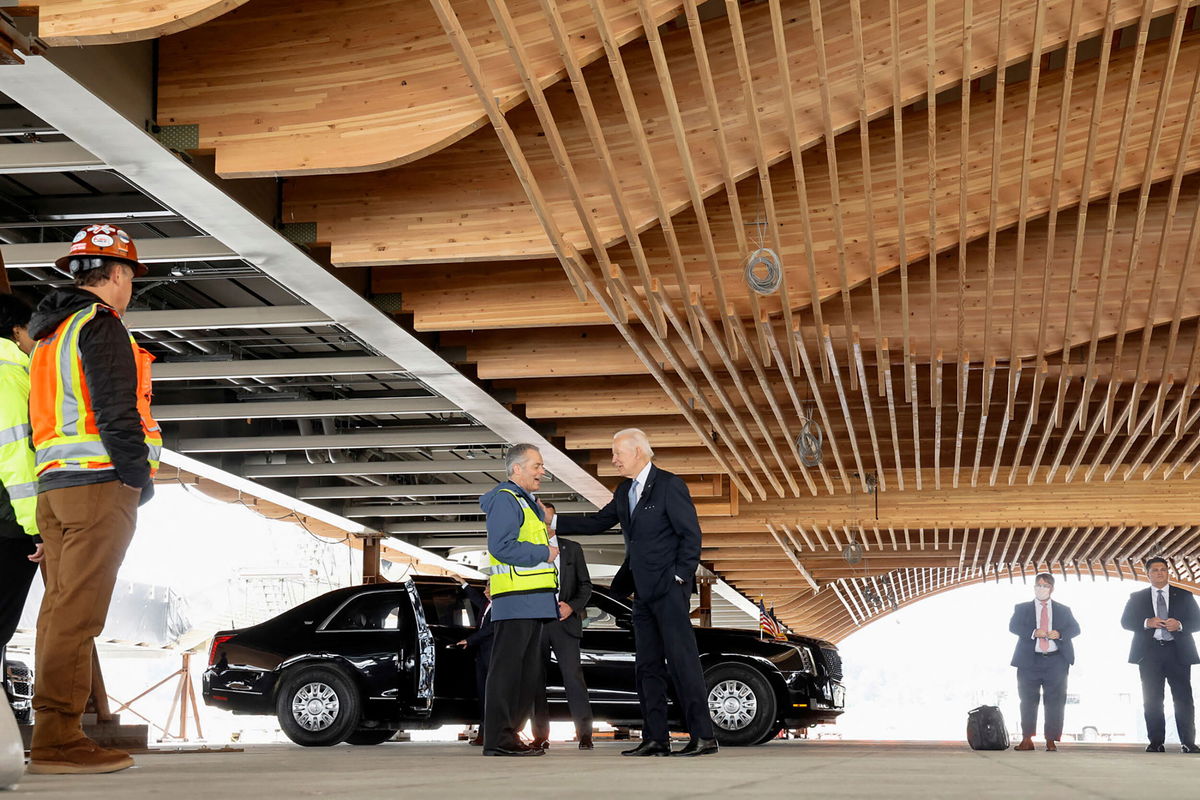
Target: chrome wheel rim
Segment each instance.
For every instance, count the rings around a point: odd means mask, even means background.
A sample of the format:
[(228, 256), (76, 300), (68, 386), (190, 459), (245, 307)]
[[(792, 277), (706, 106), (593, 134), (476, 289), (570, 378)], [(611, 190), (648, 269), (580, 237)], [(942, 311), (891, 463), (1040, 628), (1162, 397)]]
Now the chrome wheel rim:
[(293, 716), (296, 723), (306, 730), (312, 732), (322, 731), (330, 727), (337, 719), (340, 709), (340, 703), (336, 692), (327, 684), (319, 682), (311, 682), (303, 686), (294, 694), (291, 706)]
[(726, 730), (739, 730), (750, 724), (757, 712), (757, 698), (752, 688), (744, 682), (732, 679), (719, 682), (711, 689), (708, 696), (708, 706), (713, 723)]

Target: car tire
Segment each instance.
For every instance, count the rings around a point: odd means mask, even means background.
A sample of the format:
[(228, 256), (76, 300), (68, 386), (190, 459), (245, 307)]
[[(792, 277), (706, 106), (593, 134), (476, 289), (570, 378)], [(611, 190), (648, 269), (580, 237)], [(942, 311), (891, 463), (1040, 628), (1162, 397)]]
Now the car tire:
[(276, 716), (286, 736), (296, 744), (308, 747), (332, 746), (344, 741), (358, 729), (361, 704), (357, 688), (342, 672), (330, 667), (304, 667), (285, 674), (276, 702)]
[(723, 664), (710, 669), (705, 675), (707, 691), (706, 699), (716, 738), (720, 744), (730, 746), (748, 746), (762, 743), (770, 732), (778, 730), (775, 694), (765, 677), (754, 668), (740, 664)]
[(764, 744), (773, 740), (784, 730), (784, 727), (776, 725), (771, 727), (765, 735), (757, 742), (754, 744)]
[(378, 745), (389, 740), (397, 733), (397, 729), (360, 729), (349, 735), (345, 740), (346, 744), (362, 746)]

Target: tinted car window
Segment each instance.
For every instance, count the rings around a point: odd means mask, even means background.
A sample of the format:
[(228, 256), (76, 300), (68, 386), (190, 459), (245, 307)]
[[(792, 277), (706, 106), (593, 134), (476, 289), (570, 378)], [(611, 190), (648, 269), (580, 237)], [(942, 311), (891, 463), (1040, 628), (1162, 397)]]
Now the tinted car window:
[(398, 630), (400, 626), (401, 603), (407, 602), (405, 596), (398, 592), (375, 593), (358, 596), (343, 606), (325, 626), (322, 630)]
[(452, 585), (443, 585), (429, 586), (419, 586), (424, 614), (428, 624), (458, 627), (475, 627), (477, 623), (473, 606), (460, 587)]

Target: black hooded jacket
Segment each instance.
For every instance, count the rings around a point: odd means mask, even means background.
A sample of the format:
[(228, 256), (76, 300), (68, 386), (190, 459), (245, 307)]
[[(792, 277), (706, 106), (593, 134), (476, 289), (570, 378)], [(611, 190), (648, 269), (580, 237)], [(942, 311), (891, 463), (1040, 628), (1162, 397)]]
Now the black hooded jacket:
[[(114, 465), (114, 469), (73, 471), (57, 470), (46, 474), (39, 479), (39, 493), (53, 489), (119, 480), (126, 485), (143, 488), (142, 503), (153, 493), (148, 451), (137, 405), (137, 371), (127, 329), (116, 315), (101, 313), (88, 322), (79, 332), (79, 354), (100, 437)], [(100, 301), (95, 293), (76, 287), (66, 287), (54, 291), (39, 304), (30, 321), (29, 331), (32, 338), (39, 341), (52, 334), (67, 317)]]

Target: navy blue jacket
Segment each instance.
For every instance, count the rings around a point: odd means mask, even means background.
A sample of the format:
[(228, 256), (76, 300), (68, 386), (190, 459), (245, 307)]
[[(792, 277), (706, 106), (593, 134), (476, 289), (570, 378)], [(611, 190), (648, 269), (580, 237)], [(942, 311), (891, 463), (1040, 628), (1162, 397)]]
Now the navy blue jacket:
[(691, 586), (700, 560), (701, 550), (701, 533), (694, 504), (684, 481), (676, 475), (652, 466), (637, 507), (630, 514), (628, 494), (632, 481), (627, 478), (618, 485), (611, 502), (594, 514), (558, 517), (555, 528), (559, 534), (598, 534), (620, 523), (625, 541), (626, 558), (612, 584), (615, 591), (626, 594), (631, 587), (641, 599), (648, 600), (662, 596), (675, 584), (675, 575)]
[[(480, 498), (480, 505), (487, 516), (488, 549), (492, 556), (503, 563), (521, 567), (532, 567), (549, 559), (549, 546), (518, 541), (520, 528), (524, 520), (523, 510), (517, 500), (502, 489), (509, 489), (524, 498), (537, 516), (542, 519), (541, 509), (534, 498), (513, 482), (505, 480)], [(557, 619), (557, 604), (554, 591), (507, 595), (493, 598), (491, 620), (498, 621), (517, 619)]]
[[(1017, 642), (1011, 662), (1011, 666), (1022, 668), (1030, 668), (1036, 663), (1039, 640), (1032, 638), (1032, 634), (1039, 626), (1034, 600), (1016, 604), (1010, 623), (1010, 632), (1017, 636)], [(1074, 664), (1073, 638), (1079, 635), (1080, 628), (1069, 607), (1060, 603), (1051, 601), (1052, 628), (1060, 633), (1061, 638), (1055, 641), (1058, 650), (1068, 666)]]

